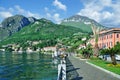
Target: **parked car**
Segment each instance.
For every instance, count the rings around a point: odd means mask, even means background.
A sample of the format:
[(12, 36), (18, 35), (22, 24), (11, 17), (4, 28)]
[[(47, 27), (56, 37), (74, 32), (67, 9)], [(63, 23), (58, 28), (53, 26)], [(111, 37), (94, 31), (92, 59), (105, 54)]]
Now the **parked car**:
[(110, 55), (100, 55), (99, 58), (105, 60), (111, 60)]
[(115, 55), (116, 60), (120, 60), (120, 55)]
[[(111, 61), (111, 59), (110, 55), (100, 55), (99, 58), (104, 60)], [(117, 55), (116, 53), (115, 58), (115, 59), (119, 61), (120, 59), (120, 55)]]

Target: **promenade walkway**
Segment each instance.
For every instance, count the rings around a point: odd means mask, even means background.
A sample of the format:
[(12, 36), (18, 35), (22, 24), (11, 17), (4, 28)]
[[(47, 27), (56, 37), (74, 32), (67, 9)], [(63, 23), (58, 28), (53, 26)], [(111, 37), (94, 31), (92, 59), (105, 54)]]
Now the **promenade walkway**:
[(67, 60), (67, 80), (120, 80), (107, 73), (92, 66), (88, 64), (87, 64), (85, 60), (81, 60), (76, 58), (72, 56), (69, 56)]

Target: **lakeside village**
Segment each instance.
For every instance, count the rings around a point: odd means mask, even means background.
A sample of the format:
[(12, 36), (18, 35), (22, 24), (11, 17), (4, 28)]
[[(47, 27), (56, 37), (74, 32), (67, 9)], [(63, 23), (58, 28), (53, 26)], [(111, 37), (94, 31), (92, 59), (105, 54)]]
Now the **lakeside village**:
[[(111, 48), (115, 46), (116, 44), (120, 42), (120, 28), (110, 28), (112, 29), (103, 30), (98, 33), (99, 37), (98, 38), (98, 42), (97, 42), (99, 49), (107, 48)], [(40, 48), (32, 47), (40, 43), (42, 42), (40, 41), (28, 41), (26, 42), (32, 46), (30, 48), (29, 46), (25, 48), (25, 49), (18, 44), (11, 44), (3, 45), (1, 49), (0, 50), (1, 51), (8, 51), (6, 50), (14, 52), (21, 52), (19, 53), (24, 52), (30, 52), (28, 53), (33, 52), (45, 52), (49, 51), (50, 52), (54, 52), (56, 51), (58, 47), (57, 46), (53, 46)], [(85, 46), (91, 44), (93, 49), (96, 45), (95, 37), (93, 36), (88, 40), (86, 40), (85, 36), (83, 39), (82, 37), (82, 41), (88, 41), (83, 44), (80, 44), (78, 48), (77, 49), (79, 50), (87, 47)], [(59, 49), (60, 52), (64, 52), (65, 50), (66, 49), (62, 47), (60, 48)]]

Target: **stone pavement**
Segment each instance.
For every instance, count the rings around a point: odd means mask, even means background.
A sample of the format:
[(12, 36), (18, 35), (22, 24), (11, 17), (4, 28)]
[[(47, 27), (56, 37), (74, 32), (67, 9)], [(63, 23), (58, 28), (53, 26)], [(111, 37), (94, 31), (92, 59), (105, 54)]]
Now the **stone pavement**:
[(86, 60), (80, 60), (72, 56), (69, 56), (66, 62), (67, 62), (67, 67), (66, 65), (67, 69), (67, 80), (120, 80), (118, 79), (115, 77), (114, 77), (107, 73), (92, 66), (86, 63)]

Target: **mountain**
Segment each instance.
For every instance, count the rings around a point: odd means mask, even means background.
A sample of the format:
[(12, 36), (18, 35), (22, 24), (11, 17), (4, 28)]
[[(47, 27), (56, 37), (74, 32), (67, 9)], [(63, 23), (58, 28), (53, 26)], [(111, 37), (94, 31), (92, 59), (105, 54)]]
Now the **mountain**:
[(96, 26), (98, 27), (105, 28), (105, 27), (98, 23), (94, 20), (84, 16), (79, 15), (76, 15), (72, 16), (63, 20), (62, 19), (61, 25), (64, 25), (71, 26), (79, 28), (84, 32), (92, 32), (91, 26), (91, 22)]
[(61, 39), (62, 38), (71, 36), (75, 33), (81, 32), (82, 31), (78, 28), (67, 26), (55, 24), (49, 20), (48, 20), (44, 18), (43, 18), (41, 19), (40, 19), (36, 21), (35, 22), (28, 25), (29, 26), (24, 27), (19, 31), (11, 36), (7, 38), (2, 41), (1, 40), (1, 45), (9, 44), (13, 43), (11, 44), (22, 44), (26, 45), (25, 44), (27, 45), (27, 42), (35, 41), (39, 41), (42, 45), (42, 43), (47, 44), (51, 45), (49, 44), (53, 43), (55, 44), (57, 40), (57, 39)]
[(21, 15), (14, 15), (16, 16), (9, 17), (4, 20), (0, 25), (0, 40), (2, 40), (9, 36), (13, 35), (12, 34), (17, 32), (21, 30), (23, 27), (28, 25), (36, 21), (36, 19), (32, 17), (30, 17), (28, 18)]

